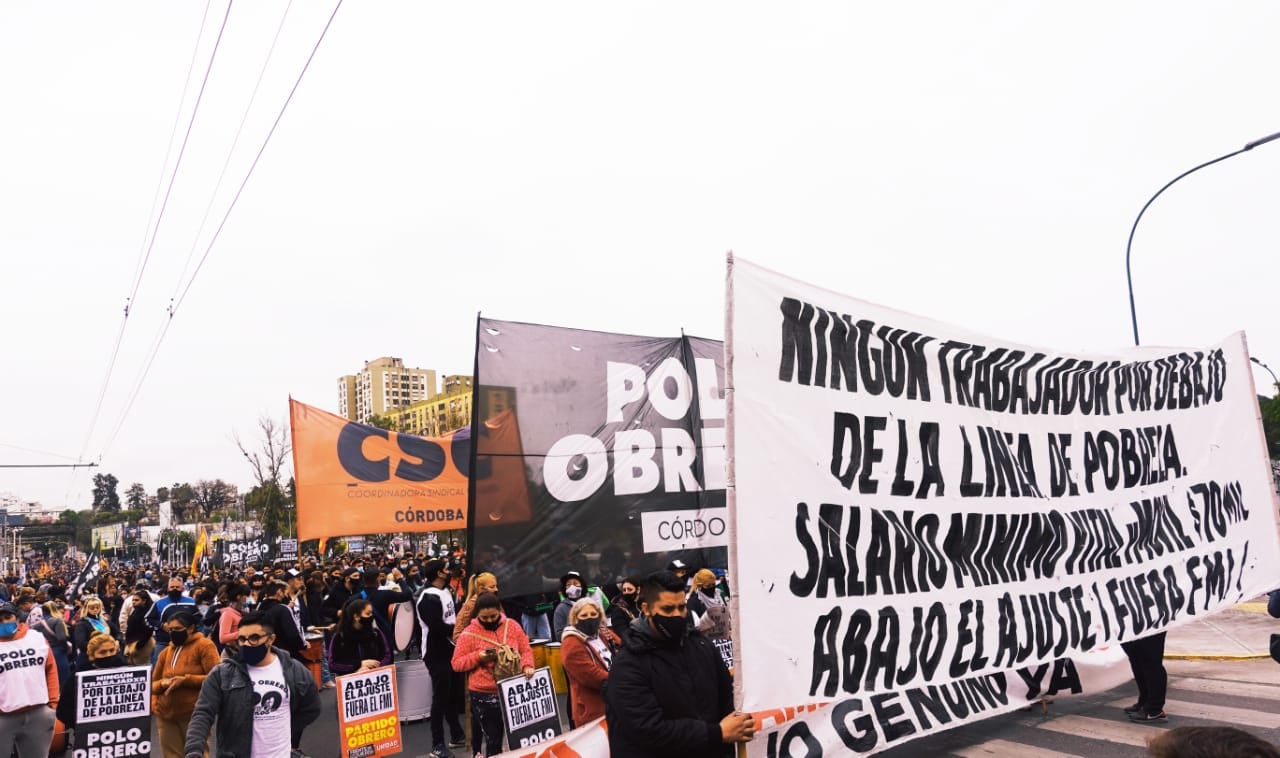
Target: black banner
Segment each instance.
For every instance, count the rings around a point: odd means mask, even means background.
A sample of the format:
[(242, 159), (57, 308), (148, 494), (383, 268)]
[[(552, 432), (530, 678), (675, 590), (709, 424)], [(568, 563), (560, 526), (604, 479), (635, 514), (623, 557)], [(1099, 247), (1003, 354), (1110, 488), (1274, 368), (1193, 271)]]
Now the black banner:
[[(656, 570), (678, 557), (693, 568), (727, 566), (727, 524), (724, 489), (725, 417), (723, 343), (699, 338), (652, 338), (482, 319), (478, 320), (472, 438), (477, 440), (468, 528), (475, 569), (495, 572), (506, 595), (532, 594), (558, 588), (553, 579), (572, 569), (581, 572), (594, 584), (609, 585), (625, 575)], [(511, 488), (490, 486), (513, 461), (520, 460), (528, 489), (524, 502), (511, 496)], [(514, 444), (509, 430), (519, 430)]]
[(80, 573), (68, 589), (67, 596), (68, 600), (77, 600), (84, 591), (94, 591), (98, 577), (101, 571), (101, 553), (100, 544), (96, 544), (93, 550), (88, 556)]
[(275, 560), (276, 562), (289, 561), (296, 561), (298, 558), (298, 540), (291, 538), (282, 538), (279, 542), (279, 548)]
[(221, 540), (219, 554), (224, 566), (244, 567), (253, 563), (269, 560), (272, 552), (269, 544), (261, 537), (239, 540)]

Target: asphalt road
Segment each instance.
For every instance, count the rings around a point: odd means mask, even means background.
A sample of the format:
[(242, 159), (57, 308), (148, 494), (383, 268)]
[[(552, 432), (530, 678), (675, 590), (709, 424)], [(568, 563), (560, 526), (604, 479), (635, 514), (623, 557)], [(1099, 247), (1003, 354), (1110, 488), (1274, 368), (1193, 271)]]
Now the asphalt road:
[(1037, 706), (1030, 710), (999, 716), (911, 742), (877, 755), (887, 758), (918, 758), (922, 756), (954, 756), (962, 758), (1061, 758), (1080, 755), (1089, 758), (1133, 758), (1147, 755), (1146, 740), (1157, 732), (1180, 726), (1230, 725), (1280, 745), (1280, 666), (1268, 659), (1216, 661), (1166, 661), (1170, 684), (1166, 711), (1169, 721), (1158, 725), (1132, 724), (1120, 710), (1136, 700), (1136, 689), (1130, 684), (1094, 696), (1058, 697), (1046, 711)]

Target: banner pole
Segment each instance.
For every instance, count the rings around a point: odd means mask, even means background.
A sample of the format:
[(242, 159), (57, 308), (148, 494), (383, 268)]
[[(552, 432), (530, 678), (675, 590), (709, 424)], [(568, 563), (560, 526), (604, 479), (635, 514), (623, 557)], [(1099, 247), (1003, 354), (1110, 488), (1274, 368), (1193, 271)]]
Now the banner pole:
[(481, 321), (482, 313), (477, 311), (473, 357), (472, 391), (473, 395), (469, 433), (470, 437), (470, 447), (468, 457), (467, 488), (467, 516), (464, 536), (468, 558), (467, 567), (469, 575), (474, 576), (479, 570), (473, 561), (476, 554), (474, 542), (477, 497), (476, 476), (478, 457), (479, 432), (484, 420), (480, 418), (481, 402), (479, 363)]
[(728, 521), (728, 548), (729, 576), (734, 584), (729, 597), (730, 617), (733, 621), (730, 632), (733, 645), (734, 662), (733, 681), (733, 699), (736, 708), (740, 708), (743, 702), (744, 687), (742, 681), (743, 666), (741, 634), (743, 626), (739, 613), (739, 596), (742, 588), (738, 581), (737, 519), (735, 446), (734, 441), (735, 420), (734, 403), (733, 336), (733, 253), (729, 250), (726, 255), (724, 358), (726, 412), (725, 429), (726, 501)]

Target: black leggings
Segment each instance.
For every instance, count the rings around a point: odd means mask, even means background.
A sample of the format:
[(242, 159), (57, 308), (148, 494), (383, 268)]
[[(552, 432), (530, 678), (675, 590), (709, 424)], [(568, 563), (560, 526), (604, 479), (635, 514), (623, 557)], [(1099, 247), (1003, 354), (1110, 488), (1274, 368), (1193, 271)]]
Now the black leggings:
[(1167, 674), (1163, 662), (1166, 634), (1163, 632), (1134, 641), (1122, 643), (1122, 647), (1128, 658), (1139, 691), (1138, 702), (1143, 705), (1148, 713), (1159, 713), (1164, 709), (1167, 691)]
[[(486, 758), (501, 753), (504, 734), (504, 724), (497, 695), (479, 693), (472, 691), (470, 697), (473, 719), (479, 722), (483, 733), (484, 754)], [(481, 744), (480, 736), (472, 734), (473, 745), (477, 747)]]

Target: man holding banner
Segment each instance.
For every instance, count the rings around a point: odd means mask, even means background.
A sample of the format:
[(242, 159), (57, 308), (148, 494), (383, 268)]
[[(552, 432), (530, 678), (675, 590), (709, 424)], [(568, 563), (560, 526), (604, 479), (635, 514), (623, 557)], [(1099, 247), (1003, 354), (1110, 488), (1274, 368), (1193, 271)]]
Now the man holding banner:
[(689, 629), (684, 581), (669, 571), (653, 573), (644, 583), (640, 607), (644, 615), (633, 622), (625, 647), (615, 656), (605, 694), (610, 750), (613, 758), (669, 758), (719, 756), (727, 758), (735, 754), (734, 743), (750, 742), (756, 728), (751, 715), (733, 711), (732, 680), (716, 648), (706, 638)]
[(58, 703), (60, 691), (55, 661), (47, 643), (42, 635), (31, 632), (25, 624), (19, 622), (17, 608), (8, 602), (0, 604), (0, 675), (0, 756), (8, 757), (16, 746), (18, 758), (33, 758), (47, 756), (52, 739), (55, 721), (54, 710)]

